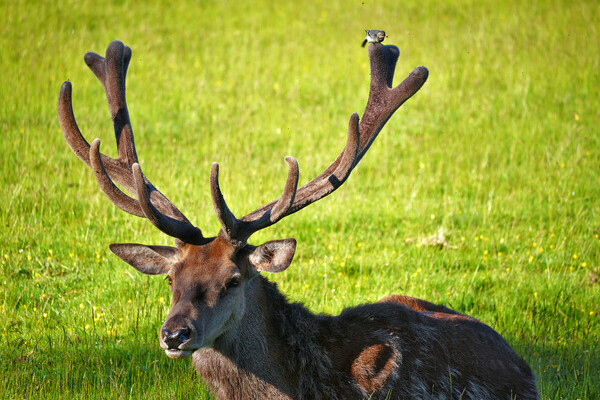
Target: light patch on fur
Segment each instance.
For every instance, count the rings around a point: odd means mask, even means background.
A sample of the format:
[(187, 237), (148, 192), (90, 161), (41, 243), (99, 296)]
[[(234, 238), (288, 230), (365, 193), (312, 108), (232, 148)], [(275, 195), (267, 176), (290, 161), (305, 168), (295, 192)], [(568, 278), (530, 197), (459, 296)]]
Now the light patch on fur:
[(366, 393), (372, 393), (380, 390), (395, 370), (397, 366), (396, 361), (396, 353), (394, 349), (387, 345), (383, 344), (375, 344), (362, 350), (351, 366), (351, 373), (358, 384), (364, 389)]

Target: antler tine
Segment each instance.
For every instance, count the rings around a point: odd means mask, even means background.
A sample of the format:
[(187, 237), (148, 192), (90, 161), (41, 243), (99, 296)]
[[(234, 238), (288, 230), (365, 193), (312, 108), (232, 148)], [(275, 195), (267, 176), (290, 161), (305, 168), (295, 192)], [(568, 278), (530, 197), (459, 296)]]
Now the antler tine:
[(182, 219), (172, 217), (159, 211), (152, 201), (152, 193), (157, 193), (154, 197), (154, 203), (163, 206), (160, 208), (170, 207), (174, 215), (181, 213), (161, 194), (152, 186), (143, 174), (140, 165), (134, 162), (132, 169), (135, 179), (139, 202), (145, 216), (160, 230), (170, 236), (175, 237), (187, 243), (196, 244), (204, 244), (205, 240), (202, 235), (200, 229), (194, 226), (181, 214)]
[[(93, 52), (87, 53), (83, 59), (104, 87), (118, 147), (118, 158), (114, 159), (99, 152), (100, 141), (96, 138), (90, 146), (81, 133), (77, 125), (72, 108), (72, 91), (70, 82), (64, 82), (59, 95), (58, 110), (59, 120), (64, 137), (74, 153), (92, 169), (101, 188), (107, 196), (116, 206), (133, 215), (147, 218), (158, 228), (165, 233), (190, 244), (201, 244), (207, 242), (200, 230), (196, 227), (161, 193), (153, 185), (142, 173), (138, 163), (134, 140), (126, 102), (125, 78), (132, 54), (131, 49), (118, 41), (113, 41), (108, 45), (105, 58)], [(117, 182), (130, 192), (139, 195), (137, 200), (127, 195), (118, 188), (113, 181)]]
[(385, 124), (396, 110), (407, 100), (419, 90), (428, 78), (428, 69), (422, 66), (416, 67), (399, 85), (392, 89), (392, 85), (396, 62), (400, 54), (399, 50), (396, 46), (374, 43), (369, 46), (369, 51), (371, 70), (371, 81), (369, 97), (360, 125), (361, 147), (357, 162), (362, 158)]
[(89, 154), (91, 166), (97, 181), (100, 187), (109, 199), (119, 208), (129, 213), (139, 217), (146, 217), (141, 207), (139, 202), (135, 199), (128, 196), (117, 187), (111, 179), (104, 166), (101, 160), (101, 154), (99, 151), (100, 143), (100, 139), (95, 139), (92, 143)]
[[(369, 53), (371, 69), (370, 95), (361, 121), (356, 113), (351, 115), (349, 123), (347, 144), (331, 165), (321, 174), (300, 188), (294, 191), (293, 199), (285, 212), (281, 211), (280, 206), (281, 198), (265, 205), (245, 216), (241, 220), (235, 219), (235, 229), (231, 229), (225, 232), (227, 237), (231, 240), (236, 240), (244, 242), (255, 232), (266, 227), (324, 197), (331, 193), (344, 183), (358, 163), (362, 158), (385, 124), (396, 110), (422, 87), (428, 76), (428, 70), (424, 67), (417, 67), (396, 87), (391, 89), (396, 62), (399, 56), (398, 47), (377, 43), (369, 45)], [(277, 216), (273, 221), (267, 218), (276, 212)]]
[[(134, 138), (127, 107), (125, 81), (127, 70), (132, 53), (130, 48), (118, 41), (113, 41), (108, 45), (105, 58), (93, 52), (86, 53), (84, 57), (85, 62), (102, 84), (105, 91), (118, 149), (118, 158), (114, 159), (107, 157), (100, 160), (105, 164), (110, 176), (132, 193), (136, 193), (136, 188), (131, 171), (132, 165), (138, 161), (135, 146)], [(110, 171), (115, 168), (119, 171)]]
[(241, 244), (245, 244), (247, 239), (255, 232), (275, 223), (288, 214), (290, 209), (293, 205), (296, 194), (299, 177), (299, 168), (296, 159), (288, 155), (285, 160), (289, 167), (288, 176), (282, 194), (278, 200), (273, 202), (269, 208), (258, 219), (246, 220), (247, 216), (240, 220), (236, 218), (227, 205), (221, 191), (218, 178), (219, 172), (219, 166), (216, 162), (212, 164), (210, 181), (211, 191), (215, 213), (222, 227), (221, 234), (231, 242)]
[(219, 176), (219, 167), (218, 163), (214, 162), (211, 167), (210, 184), (212, 199), (215, 213), (222, 227), (221, 231), (224, 236), (229, 239), (232, 239), (238, 236), (238, 231), (240, 226), (240, 222), (229, 209), (223, 196), (220, 188), (218, 176)]
[(130, 167), (138, 161), (137, 155), (135, 149), (134, 138), (132, 130), (126, 102), (126, 89), (125, 85), (128, 66), (132, 55), (132, 51), (129, 47), (118, 41), (113, 41), (108, 46), (106, 52), (106, 59), (93, 52), (86, 53), (84, 60), (88, 66), (94, 73), (104, 87), (111, 117), (113, 124), (119, 155), (118, 159)]
[(274, 224), (287, 214), (293, 205), (295, 199), (299, 177), (299, 168), (297, 160), (291, 156), (286, 156), (285, 161), (289, 167), (288, 176), (282, 194), (271, 210), (269, 217), (270, 224)]
[(291, 208), (290, 213), (296, 212), (315, 201), (329, 194), (343, 184), (347, 179), (357, 163), (360, 146), (359, 117), (357, 113), (353, 113), (350, 118), (348, 128), (347, 143), (334, 162), (320, 175), (300, 188), (297, 193), (296, 200)]

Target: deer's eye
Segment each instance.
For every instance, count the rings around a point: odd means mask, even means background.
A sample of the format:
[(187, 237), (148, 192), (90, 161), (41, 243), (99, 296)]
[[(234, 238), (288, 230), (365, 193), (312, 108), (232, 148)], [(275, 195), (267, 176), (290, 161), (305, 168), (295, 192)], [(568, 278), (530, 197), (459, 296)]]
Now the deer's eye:
[(232, 278), (227, 282), (226, 288), (229, 289), (236, 287), (238, 287), (240, 284), (240, 278), (236, 277)]
[(167, 275), (167, 277), (166, 275), (164, 279), (169, 281), (168, 282), (169, 286), (172, 286), (172, 279), (171, 277)]
[(221, 297), (225, 296), (229, 290), (240, 286), (241, 282), (241, 276), (240, 274), (236, 274), (230, 278), (225, 285), (222, 291), (221, 292)]

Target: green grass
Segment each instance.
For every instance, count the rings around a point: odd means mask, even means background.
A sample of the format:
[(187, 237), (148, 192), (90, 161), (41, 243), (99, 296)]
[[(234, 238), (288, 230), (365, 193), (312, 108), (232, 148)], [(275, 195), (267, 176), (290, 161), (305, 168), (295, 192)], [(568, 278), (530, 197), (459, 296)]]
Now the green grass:
[[(140, 275), (108, 251), (109, 242), (172, 243), (148, 223), (115, 209), (98, 189), (91, 172), (70, 152), (60, 132), (55, 109), (61, 81), (72, 81), (75, 115), (87, 139), (102, 138), (102, 152), (116, 154), (102, 86), (82, 62), (86, 51), (103, 53), (110, 40), (119, 39), (134, 49), (128, 76), (128, 100), (140, 160), (149, 178), (209, 235), (219, 230), (210, 199), (208, 177), (211, 162), (220, 161), (222, 186), (231, 208), (240, 216), (279, 195), (286, 175), (285, 154), (294, 154), (300, 163), (302, 184), (323, 170), (343, 146), (350, 112), (363, 110), (369, 90), (368, 52), (360, 46), (366, 28), (384, 28), (402, 53), (397, 66), (396, 82), (421, 63), (430, 69), (429, 80), (418, 94), (397, 111), (349, 181), (335, 194), (253, 237), (253, 243), (293, 236), (300, 240), (293, 267), (274, 278), (291, 299), (304, 302), (315, 312), (337, 313), (345, 307), (372, 301), (395, 292), (446, 304), (480, 319), (501, 333), (535, 370), (542, 399), (596, 399), (600, 397), (600, 285), (591, 277), (600, 264), (600, 63), (597, 1), (541, 1), (531, 5), (515, 1), (377, 1), (276, 4), (269, 2), (157, 2), (142, 6), (127, 2), (3, 2), (0, 18), (0, 102), (1, 154), (0, 201), (2, 289), (0, 293), (0, 398), (151, 399), (209, 398), (189, 362), (170, 360), (160, 352), (156, 333), (169, 308), (168, 288), (162, 280)], [(442, 250), (418, 244), (443, 227), (451, 246)]]

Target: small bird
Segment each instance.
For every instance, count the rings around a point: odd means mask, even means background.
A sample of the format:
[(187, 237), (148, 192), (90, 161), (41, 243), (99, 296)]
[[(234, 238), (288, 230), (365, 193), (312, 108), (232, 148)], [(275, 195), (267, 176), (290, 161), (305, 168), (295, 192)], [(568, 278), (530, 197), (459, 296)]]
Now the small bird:
[(370, 43), (380, 43), (384, 40), (386, 36), (385, 31), (377, 30), (366, 30), (366, 36), (362, 44), (363, 48), (367, 42)]

